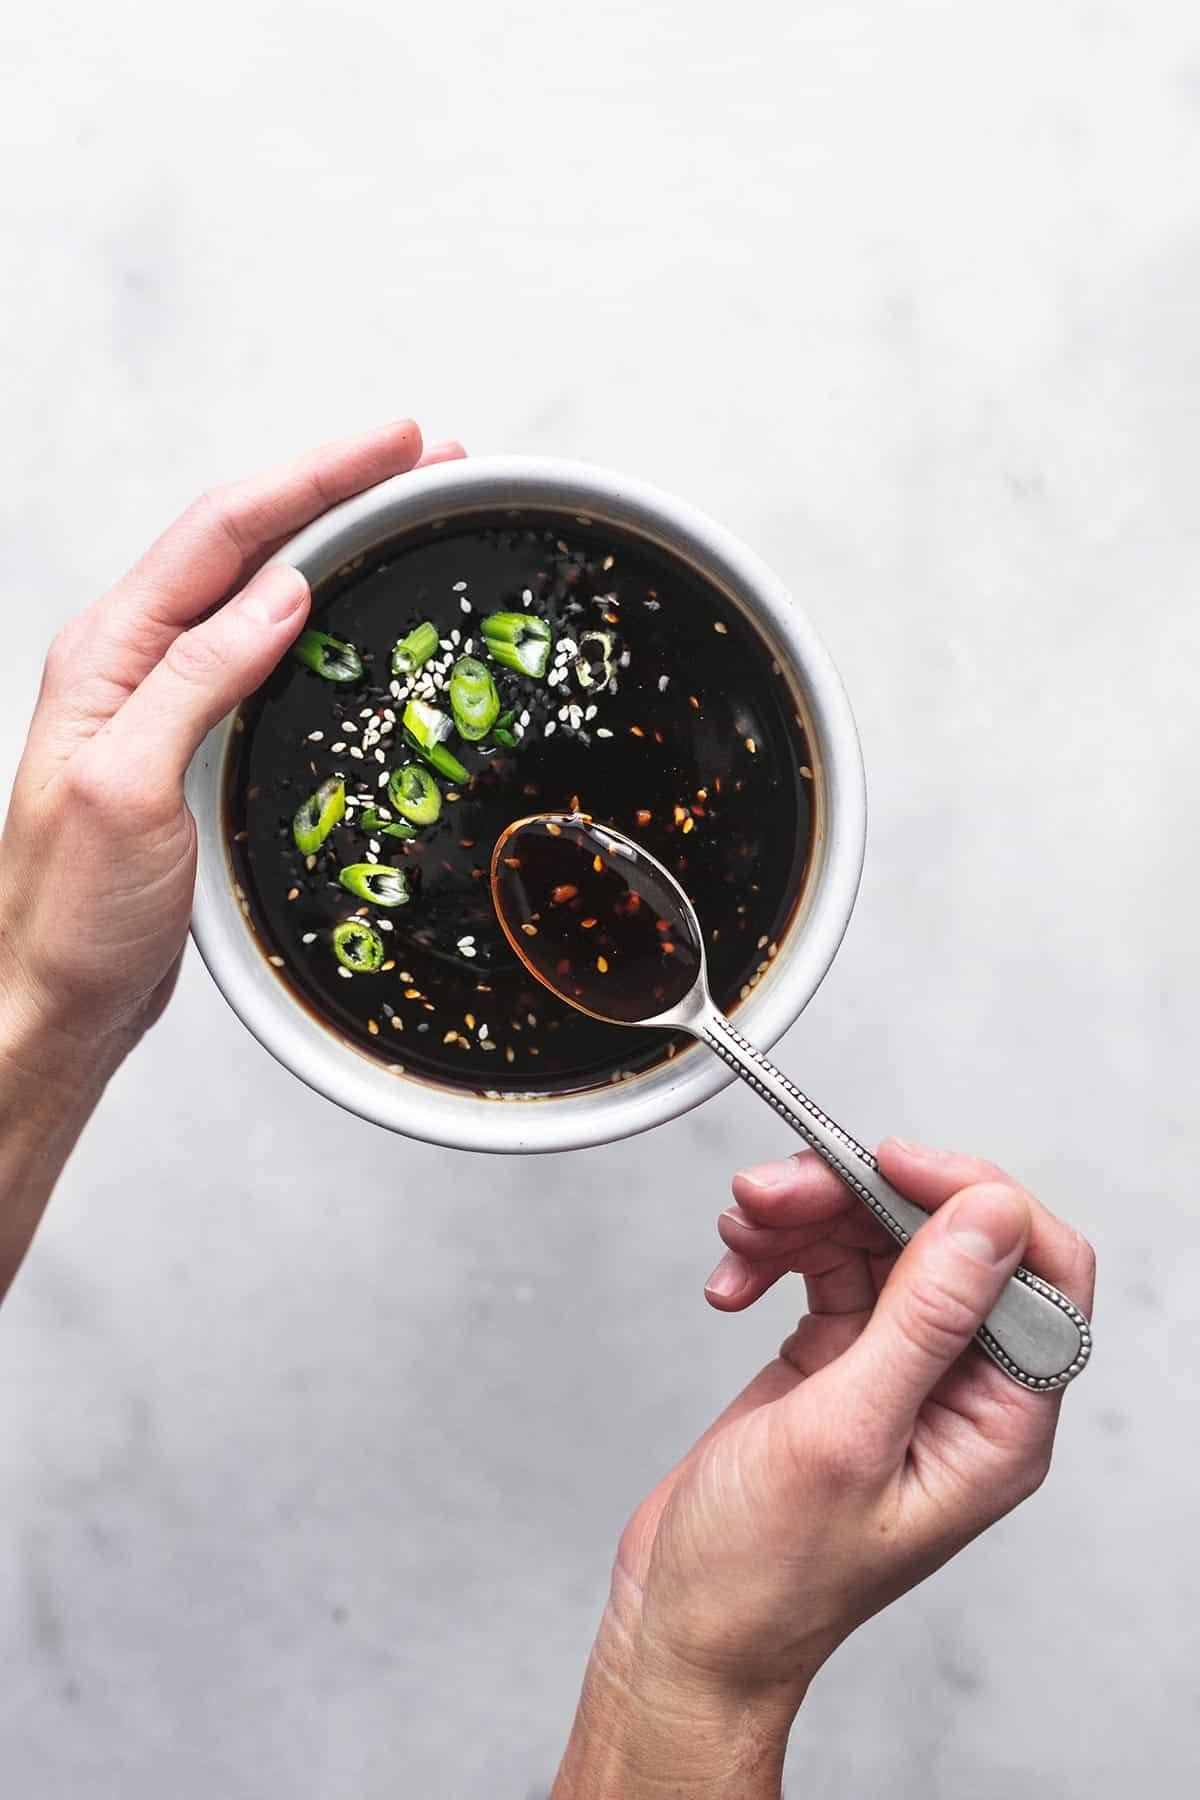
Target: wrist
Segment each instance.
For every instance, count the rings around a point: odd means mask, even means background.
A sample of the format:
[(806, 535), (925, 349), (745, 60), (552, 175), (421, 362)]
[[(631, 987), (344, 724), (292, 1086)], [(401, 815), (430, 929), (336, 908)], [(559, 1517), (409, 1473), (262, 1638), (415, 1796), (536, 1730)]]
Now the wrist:
[(645, 1800), (686, 1792), (690, 1800), (778, 1800), (789, 1732), (800, 1702), (795, 1694), (744, 1688), (685, 1663), (645, 1634), (636, 1613), (615, 1594), (603, 1617), (589, 1663), (571, 1736), (553, 1793), (553, 1800)]
[(27, 1112), (41, 1112), (43, 1100), (55, 1109), (75, 1111), (79, 1102), (87, 1111), (136, 1040), (136, 1035), (116, 1027), (109, 1030), (82, 1027), (33, 983), (19, 976), (14, 977), (0, 964), (0, 1076), (7, 1091), (23, 1102)]

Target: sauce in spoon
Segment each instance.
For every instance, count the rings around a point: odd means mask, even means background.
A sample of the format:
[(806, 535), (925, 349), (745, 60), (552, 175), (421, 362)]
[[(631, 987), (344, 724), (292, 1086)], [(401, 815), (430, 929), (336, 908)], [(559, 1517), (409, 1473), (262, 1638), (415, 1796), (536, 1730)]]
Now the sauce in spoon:
[(677, 1006), (694, 986), (701, 967), (700, 932), (693, 912), (676, 885), (625, 836), (611, 833), (582, 814), (545, 814), (513, 822), (497, 841), (492, 860), (492, 892), (500, 923), (515, 952), (540, 981), (565, 1002), (594, 1017), (622, 1025), (642, 1021)]

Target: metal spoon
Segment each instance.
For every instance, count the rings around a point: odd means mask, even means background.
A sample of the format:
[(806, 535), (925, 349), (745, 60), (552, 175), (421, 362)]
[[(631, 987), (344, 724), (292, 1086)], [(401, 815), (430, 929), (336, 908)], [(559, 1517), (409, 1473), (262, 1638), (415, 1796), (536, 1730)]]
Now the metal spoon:
[[(577, 814), (544, 814), (514, 822), (498, 840), (492, 859), (492, 890), (500, 922), (513, 949), (539, 981), (564, 1001), (593, 1017), (615, 1024), (686, 1031), (707, 1044), (818, 1153), (902, 1247), (927, 1220), (929, 1215), (887, 1183), (872, 1155), (822, 1111), (742, 1036), (713, 1002), (708, 987), (703, 935), (690, 898), (663, 864), (626, 835)], [(976, 1338), (985, 1351), (1011, 1379), (1030, 1390), (1060, 1390), (1084, 1369), (1093, 1347), (1089, 1322), (1066, 1296), (1023, 1266), (1016, 1270)]]

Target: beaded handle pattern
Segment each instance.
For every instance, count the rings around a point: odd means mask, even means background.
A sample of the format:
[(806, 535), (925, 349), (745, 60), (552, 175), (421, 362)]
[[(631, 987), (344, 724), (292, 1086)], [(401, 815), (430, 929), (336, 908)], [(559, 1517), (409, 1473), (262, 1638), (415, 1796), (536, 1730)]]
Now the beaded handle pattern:
[[(902, 1247), (929, 1216), (896, 1191), (879, 1172), (877, 1159), (817, 1106), (734, 1028), (714, 1007), (697, 1027), (705, 1042), (820, 1155)], [(1064, 1387), (1086, 1367), (1093, 1346), (1090, 1325), (1084, 1314), (1057, 1289), (1021, 1265), (977, 1337), (979, 1344), (1009, 1377), (1030, 1390), (1050, 1392)], [(1024, 1366), (1014, 1346), (1007, 1347), (995, 1333), (1007, 1324), (1027, 1347), (1050, 1351), (1053, 1372), (1037, 1374)]]

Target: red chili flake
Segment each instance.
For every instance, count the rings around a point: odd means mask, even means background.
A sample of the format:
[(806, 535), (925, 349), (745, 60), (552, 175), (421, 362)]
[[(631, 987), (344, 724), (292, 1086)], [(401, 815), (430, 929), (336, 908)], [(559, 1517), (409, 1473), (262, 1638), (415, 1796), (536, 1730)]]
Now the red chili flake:
[(694, 709), (699, 710), (700, 708), (700, 700), (694, 695), (688, 695), (689, 703)]
[(619, 615), (611, 611), (607, 611), (602, 615), (606, 622), (615, 625), (619, 624)]
[(289, 902), (294, 901), (299, 895), (300, 891), (298, 887), (293, 886), (288, 892), (286, 897)]
[(570, 971), (571, 965), (569, 959), (564, 958), (560, 960), (556, 966), (558, 975), (567, 975)]
[(374, 1036), (379, 1034), (379, 1026), (375, 1019), (368, 1019), (368, 1027), (369, 1033)]
[(639, 726), (635, 725), (631, 727), (631, 734), (639, 738), (645, 738), (645, 731)]
[(505, 866), (516, 869), (520, 867), (520, 859), (517, 857), (507, 857), (503, 859)]
[(475, 847), (475, 840), (471, 840), (465, 838), (460, 840), (461, 847), (466, 848), (471, 848)]
[(686, 835), (695, 829), (695, 820), (689, 817), (685, 819), (682, 829), (683, 834)]
[(537, 926), (530, 922), (524, 922), (521, 926), (521, 931), (528, 936), (533, 936), (537, 935)]
[(597, 970), (601, 973), (607, 973), (609, 966), (607, 959), (602, 954), (596, 958), (596, 964)]
[(687, 811), (683, 806), (676, 804), (673, 810), (675, 823), (679, 825), (683, 823), (687, 816)]
[(662, 953), (668, 955), (672, 955), (676, 954), (676, 946), (672, 943), (668, 941), (664, 941), (661, 946)]
[(708, 796), (708, 790), (702, 786), (697, 792), (696, 796), (698, 800), (703, 801), (707, 800)]
[(601, 856), (597, 853), (593, 859), (593, 868), (595, 872), (599, 873), (603, 872), (604, 866)]
[(582, 929), (591, 929), (595, 927), (597, 923), (597, 919), (593, 917), (589, 917), (580, 921), (580, 925)]
[(706, 816), (706, 810), (703, 806), (697, 805), (693, 805), (690, 810), (695, 817), (702, 818)]
[(578, 891), (577, 887), (572, 884), (562, 884), (553, 888), (552, 901), (556, 904), (563, 904), (577, 897)]
[(653, 734), (655, 741), (660, 745), (664, 744), (665, 740), (661, 731), (655, 730)]
[(555, 822), (548, 822), (546, 826), (546, 830), (549, 835), (556, 837), (561, 835), (561, 829)]
[(580, 812), (580, 797), (576, 794), (572, 794), (570, 801), (570, 808), (572, 812)]
[(652, 814), (649, 810), (643, 809), (639, 809), (636, 813), (636, 822), (641, 826), (646, 826), (652, 821)]
[(665, 933), (671, 931), (671, 926), (669, 921), (659, 918), (656, 922), (656, 929), (661, 933)]

